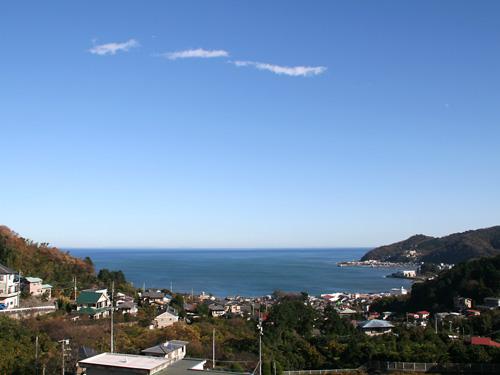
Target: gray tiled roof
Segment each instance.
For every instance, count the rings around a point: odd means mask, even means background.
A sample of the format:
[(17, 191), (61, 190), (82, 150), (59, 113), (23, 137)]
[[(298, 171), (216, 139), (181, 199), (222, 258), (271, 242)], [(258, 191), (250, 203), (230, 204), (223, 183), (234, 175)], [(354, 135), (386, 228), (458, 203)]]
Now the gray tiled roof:
[(392, 328), (395, 326), (394, 325), (387, 321), (383, 320), (372, 319), (374, 320), (370, 320), (364, 321), (359, 324), (360, 328), (364, 329), (379, 328)]
[(1, 264), (0, 265), (0, 274), (16, 274), (17, 272)]
[(143, 350), (140, 352), (147, 354), (166, 354), (176, 350), (188, 344), (188, 342), (184, 341), (176, 340), (172, 340)]

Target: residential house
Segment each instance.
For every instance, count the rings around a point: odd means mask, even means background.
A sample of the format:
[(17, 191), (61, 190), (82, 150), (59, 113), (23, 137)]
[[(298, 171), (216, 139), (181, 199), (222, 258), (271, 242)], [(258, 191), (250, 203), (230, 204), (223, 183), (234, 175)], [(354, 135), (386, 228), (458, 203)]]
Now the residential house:
[(203, 291), (198, 297), (199, 301), (203, 302), (204, 301), (209, 300), (214, 298), (211, 295), (207, 294)]
[(17, 272), (7, 267), (0, 264), (0, 304), (4, 305), (7, 309), (19, 307), (19, 297), (20, 293), (19, 288), (19, 282), (16, 281)]
[(241, 313), (241, 306), (238, 302), (234, 301), (229, 301), (231, 302), (227, 302), (224, 307), (226, 313), (229, 313), (235, 315), (240, 315)]
[(136, 315), (138, 311), (138, 308), (134, 301), (117, 301), (115, 308), (119, 313), (125, 314)]
[(167, 327), (172, 325), (177, 322), (178, 322), (179, 318), (175, 309), (168, 307), (167, 310), (154, 318), (152, 324), (150, 325), (150, 329), (155, 329)]
[(392, 288), (390, 292), (390, 294), (395, 295), (407, 295), (409, 291), (402, 286), (399, 288)]
[(489, 337), (485, 337), (473, 336), (466, 342), (472, 345), (476, 345), (494, 347), (500, 348), (500, 343), (497, 342), (493, 340)]
[(357, 311), (352, 309), (348, 307), (344, 307), (346, 308), (340, 308), (336, 309), (337, 312), (339, 316), (344, 317), (350, 317), (357, 314)]
[(496, 308), (494, 309), (500, 308), (500, 297), (485, 297), (483, 301), (483, 305), (489, 308)]
[(208, 307), (210, 313), (212, 317), (219, 317), (224, 315), (225, 314), (225, 310), (224, 306), (217, 304), (210, 304)]
[[(204, 370), (206, 360), (192, 359), (185, 358), (181, 360), (171, 363), (169, 359), (156, 356), (136, 355), (131, 354), (109, 353), (104, 353), (79, 361), (78, 366), (85, 370), (85, 375), (103, 375), (107, 374), (134, 375), (140, 374), (147, 375), (189, 375), (198, 372), (209, 372)], [(209, 375), (226, 375), (229, 373), (210, 369)]]
[(95, 356), (87, 358), (78, 362), (78, 367), (85, 370), (81, 371), (87, 375), (124, 374), (122, 375), (132, 374), (142, 374), (146, 375), (163, 374), (167, 373), (163, 371), (170, 364), (169, 360), (163, 358), (139, 355), (112, 353), (102, 353)]
[(456, 297), (453, 299), (454, 305), (454, 307), (458, 310), (464, 310), (472, 308), (473, 302), (471, 298), (463, 297)]
[(387, 321), (383, 320), (373, 319), (374, 320), (369, 320), (358, 323), (358, 328), (362, 330), (366, 334), (370, 336), (382, 335), (383, 334), (391, 333), (394, 325)]
[(115, 309), (123, 314), (128, 314), (133, 315), (137, 314), (138, 310), (137, 305), (135, 302), (133, 297), (125, 295), (125, 294), (119, 292), (115, 296)]
[(140, 295), (140, 300), (143, 305), (147, 305), (154, 304), (162, 306), (163, 305), (167, 304), (167, 300), (165, 298), (165, 294), (160, 291), (155, 291), (147, 290), (149, 291), (142, 292)]
[(40, 296), (45, 295), (49, 298), (51, 298), (51, 294), (52, 286), (49, 284), (43, 284), (43, 279), (36, 277), (23, 277), (22, 280), (22, 286), (25, 291), (34, 296)]
[(465, 311), (467, 317), (469, 317), (480, 316), (481, 314), (482, 313), (478, 310), (472, 309), (467, 309), (466, 312)]
[(76, 300), (77, 308), (77, 313), (81, 315), (87, 315), (93, 319), (98, 319), (106, 317), (109, 315), (111, 308), (111, 302), (106, 289), (96, 290), (90, 289), (81, 291)]
[(148, 356), (161, 357), (169, 359), (171, 363), (181, 360), (185, 357), (186, 353), (186, 347), (188, 343), (187, 341), (174, 340), (170, 340), (155, 346), (142, 350), (141, 353)]
[(417, 275), (415, 270), (402, 270), (393, 274), (394, 277), (407, 278), (415, 278), (416, 276)]
[(429, 318), (430, 314), (430, 312), (425, 310), (421, 310), (423, 311), (419, 311), (415, 314), (418, 316), (418, 319), (425, 320)]

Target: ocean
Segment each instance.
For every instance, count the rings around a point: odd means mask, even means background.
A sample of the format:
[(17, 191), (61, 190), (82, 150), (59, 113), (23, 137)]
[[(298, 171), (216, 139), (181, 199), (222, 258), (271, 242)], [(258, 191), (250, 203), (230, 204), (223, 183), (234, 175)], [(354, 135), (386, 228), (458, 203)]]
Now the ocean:
[(72, 255), (80, 257), (90, 256), (97, 270), (104, 268), (112, 270), (122, 270), (129, 281), (137, 287), (156, 288), (173, 288), (174, 292), (199, 293), (203, 291), (221, 297), (230, 295), (259, 296), (270, 294), (275, 290), (305, 292), (314, 295), (338, 291), (353, 292), (382, 292), (403, 286), (407, 288), (412, 284), (408, 280), (384, 277), (390, 273), (395, 272), (394, 268), (337, 267), (336, 262), (359, 259), (368, 249), (355, 248), (337, 248), (333, 249), (260, 249), (256, 250), (244, 249), (229, 250), (199, 249), (67, 249)]

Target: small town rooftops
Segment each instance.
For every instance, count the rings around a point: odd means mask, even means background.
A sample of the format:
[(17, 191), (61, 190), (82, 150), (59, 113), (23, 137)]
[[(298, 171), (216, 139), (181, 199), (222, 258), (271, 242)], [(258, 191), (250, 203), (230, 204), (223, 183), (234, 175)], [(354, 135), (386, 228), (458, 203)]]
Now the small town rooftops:
[(394, 325), (387, 321), (383, 320), (372, 319), (374, 320), (369, 320), (359, 323), (359, 327), (363, 329), (382, 328), (392, 328), (395, 326)]
[(123, 368), (149, 371), (149, 374), (153, 374), (165, 368), (169, 364), (169, 360), (161, 357), (153, 357), (141, 355), (122, 354), (114, 353), (103, 353), (80, 361), (79, 362), (80, 367), (98, 366), (112, 368)]
[(0, 274), (16, 274), (17, 272), (1, 264), (0, 265)]
[(41, 278), (33, 277), (25, 277), (24, 279), (29, 283), (41, 283), (42, 281), (42, 279)]

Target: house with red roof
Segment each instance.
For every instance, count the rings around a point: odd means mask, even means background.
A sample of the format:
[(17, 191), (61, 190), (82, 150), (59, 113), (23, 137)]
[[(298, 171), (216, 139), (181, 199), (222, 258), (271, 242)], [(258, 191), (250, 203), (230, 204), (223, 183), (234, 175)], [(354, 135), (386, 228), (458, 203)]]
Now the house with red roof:
[(476, 345), (494, 347), (500, 348), (500, 343), (497, 342), (488, 337), (484, 337), (474, 336), (470, 338), (470, 342), (468, 342), (472, 345)]

